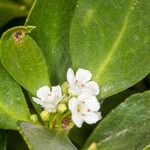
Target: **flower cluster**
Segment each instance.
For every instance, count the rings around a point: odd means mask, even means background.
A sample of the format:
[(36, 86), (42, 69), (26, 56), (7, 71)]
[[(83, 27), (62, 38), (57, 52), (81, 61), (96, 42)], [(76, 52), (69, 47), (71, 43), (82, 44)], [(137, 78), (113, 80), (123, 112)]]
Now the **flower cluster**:
[(37, 94), (37, 98), (33, 97), (33, 99), (36, 103), (41, 105), (44, 110), (50, 113), (56, 113), (58, 109), (59, 110), (63, 111), (64, 113), (67, 109), (66, 104), (66, 100), (64, 103), (64, 99), (67, 99), (67, 105), (69, 109), (68, 110), (70, 112), (72, 120), (79, 129), (82, 125), (84, 121), (85, 122), (89, 124), (97, 123), (96, 122), (101, 119), (101, 114), (99, 111), (100, 107), (100, 103), (98, 101), (96, 97), (99, 93), (99, 88), (98, 84), (94, 81), (91, 81), (92, 77), (92, 76), (91, 72), (85, 69), (83, 69), (79, 68), (75, 75), (74, 71), (73, 71), (70, 67), (67, 72), (67, 92), (62, 94), (62, 91), (60, 85), (56, 86), (54, 86), (50, 89), (48, 86), (44, 86), (38, 89)]

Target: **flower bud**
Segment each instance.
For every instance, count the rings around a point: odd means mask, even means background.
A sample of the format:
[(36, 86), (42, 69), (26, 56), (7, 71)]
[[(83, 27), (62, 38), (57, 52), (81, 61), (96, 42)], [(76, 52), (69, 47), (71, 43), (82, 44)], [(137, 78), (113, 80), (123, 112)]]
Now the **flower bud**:
[(61, 87), (62, 89), (62, 93), (64, 94), (68, 94), (69, 85), (67, 81), (63, 83)]
[(59, 112), (63, 114), (65, 111), (66, 113), (67, 107), (64, 103), (60, 103), (62, 104), (59, 104), (57, 109), (58, 111)]
[(36, 123), (38, 120), (38, 116), (35, 114), (33, 114), (30, 116), (30, 120), (34, 123)]
[(87, 150), (97, 150), (97, 145), (94, 141), (88, 148)]
[(44, 112), (43, 110), (40, 114), (42, 121), (46, 122), (49, 121), (50, 115), (50, 113), (44, 110)]

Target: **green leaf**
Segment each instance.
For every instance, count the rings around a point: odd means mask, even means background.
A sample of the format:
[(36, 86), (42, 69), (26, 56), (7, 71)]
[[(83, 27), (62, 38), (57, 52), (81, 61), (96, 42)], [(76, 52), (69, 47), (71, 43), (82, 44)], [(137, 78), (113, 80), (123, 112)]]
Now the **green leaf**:
[(27, 16), (28, 12), (28, 11), (25, 6), (19, 5), (13, 2), (6, 2), (6, 1), (4, 2), (0, 1), (0, 27), (2, 26), (10, 20), (17, 17)]
[(36, 92), (41, 86), (46, 85), (50, 85), (50, 81), (48, 72), (48, 68), (46, 63), (45, 58), (41, 50), (35, 42), (31, 37), (26, 34), (29, 32), (34, 28), (32, 27), (17, 27), (9, 30), (4, 33), (1, 40), (1, 59), (2, 63), (10, 74), (14, 77), (14, 79), (28, 91), (32, 94), (35, 95)]
[(110, 96), (114, 94), (122, 91), (133, 85), (145, 77), (150, 71), (150, 41), (150, 32), (149, 28), (150, 20), (149, 21), (150, 13), (150, 5), (149, 1), (145, 0), (140, 1), (136, 0), (105, 0), (80, 0), (73, 19), (71, 30), (71, 41), (70, 39), (71, 47), (71, 54), (73, 66), (74, 69), (85, 68), (91, 71), (93, 75), (93, 79), (99, 83), (101, 90), (100, 97), (102, 98)]
[(51, 79), (52, 84), (59, 84), (63, 83), (66, 79), (66, 71), (68, 67), (70, 67), (71, 63), (70, 56), (69, 44), (69, 40), (70, 28), (73, 15), (77, 0), (56, 0), (58, 1), (50, 0), (37, 0), (34, 5), (26, 22), (26, 25), (32, 25), (37, 27), (31, 34), (31, 36), (37, 43), (40, 47), (44, 53), (47, 60), (48, 65), (49, 63), (49, 68)]
[(17, 121), (20, 120), (25, 121), (29, 121), (30, 114), (24, 96), (20, 87), (12, 78), (5, 70), (0, 63), (0, 128), (5, 129), (12, 129), (16, 130), (17, 128)]
[(109, 97), (103, 100), (101, 108), (101, 112), (103, 117), (105, 117), (108, 113), (122, 102), (128, 97), (132, 95), (133, 94), (138, 93), (137, 91), (128, 89), (119, 93)]
[(37, 126), (37, 125), (25, 122), (20, 122), (18, 123), (20, 130), (20, 131), (22, 135), (27, 143), (30, 149), (35, 150), (48, 150), (52, 149), (59, 150), (77, 150), (76, 148), (70, 141), (66, 135), (64, 131), (60, 130), (61, 131), (52, 129), (51, 130), (42, 126)]
[(0, 130), (0, 150), (6, 150), (7, 144), (7, 134), (4, 130)]
[(137, 149), (141, 149), (148, 145), (150, 142), (150, 112), (150, 91), (149, 91), (142, 93), (133, 95), (126, 99), (126, 101), (121, 104), (109, 114), (101, 121), (87, 141), (84, 148), (88, 147), (91, 143), (96, 142), (99, 150), (111, 150), (113, 149), (118, 150)]

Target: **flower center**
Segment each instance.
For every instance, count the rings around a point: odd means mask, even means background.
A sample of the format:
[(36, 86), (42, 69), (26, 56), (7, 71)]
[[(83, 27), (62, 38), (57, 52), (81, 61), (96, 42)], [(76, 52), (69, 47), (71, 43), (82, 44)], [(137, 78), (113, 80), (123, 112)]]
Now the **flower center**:
[(91, 111), (90, 108), (87, 107), (85, 103), (86, 102), (80, 102), (77, 106), (77, 112), (79, 112), (83, 115), (84, 115)]
[(81, 108), (81, 105), (77, 105), (77, 112), (80, 112)]
[(75, 82), (78, 87), (82, 89), (82, 87), (83, 89), (85, 85), (80, 81), (79, 80), (75, 80), (77, 81)]
[(51, 91), (50, 93), (49, 93), (46, 95), (45, 96), (43, 99), (43, 100), (45, 104), (49, 103), (50, 105), (50, 103), (54, 105), (55, 105), (56, 99), (58, 99), (58, 97), (57, 96), (53, 96)]
[(51, 92), (47, 94), (47, 96), (51, 96), (53, 94)]

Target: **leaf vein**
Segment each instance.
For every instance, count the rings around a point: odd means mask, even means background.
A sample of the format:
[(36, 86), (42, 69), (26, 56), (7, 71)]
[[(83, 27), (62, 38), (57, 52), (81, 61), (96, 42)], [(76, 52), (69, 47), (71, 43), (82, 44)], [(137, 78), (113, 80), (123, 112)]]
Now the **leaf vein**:
[(106, 67), (109, 63), (111, 61), (112, 57), (114, 54), (114, 53), (118, 47), (123, 37), (128, 25), (128, 19), (132, 11), (132, 4), (129, 8), (129, 9), (126, 15), (124, 20), (122, 29), (121, 30), (118, 34), (117, 38), (112, 46), (108, 52), (108, 54), (105, 60), (102, 65), (99, 65), (99, 66), (96, 73), (95, 78), (98, 79), (99, 77), (100, 76), (101, 76), (104, 71)]

